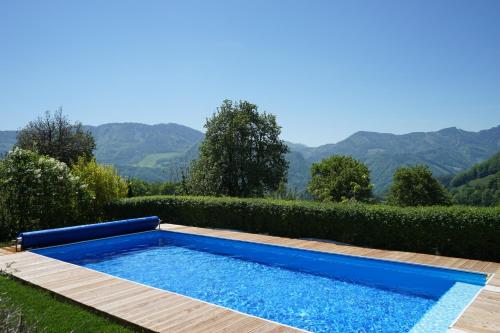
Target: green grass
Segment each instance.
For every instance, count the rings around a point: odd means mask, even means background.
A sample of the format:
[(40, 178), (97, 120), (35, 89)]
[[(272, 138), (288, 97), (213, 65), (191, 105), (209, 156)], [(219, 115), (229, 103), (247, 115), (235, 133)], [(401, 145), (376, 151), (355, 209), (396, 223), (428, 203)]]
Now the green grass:
[(36, 332), (73, 332), (78, 333), (97, 332), (101, 333), (110, 332), (124, 333), (134, 331), (76, 305), (68, 303), (58, 299), (48, 292), (24, 284), (6, 276), (0, 274), (0, 308), (20, 308), (23, 317), (29, 325), (36, 325)]

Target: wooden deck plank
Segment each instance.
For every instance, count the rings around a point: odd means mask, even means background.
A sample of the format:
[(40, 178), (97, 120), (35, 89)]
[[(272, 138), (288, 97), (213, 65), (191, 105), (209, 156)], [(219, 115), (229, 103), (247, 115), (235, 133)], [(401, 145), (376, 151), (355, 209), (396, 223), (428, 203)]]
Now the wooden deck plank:
[(207, 317), (221, 313), (225, 312), (227, 310), (220, 308), (214, 308), (210, 305), (206, 303), (199, 302), (196, 304), (185, 304), (182, 306), (177, 308), (175, 312), (173, 312), (168, 316), (164, 316), (165, 320), (156, 323), (151, 326), (153, 330), (164, 331), (175, 331), (180, 327), (186, 326), (186, 323), (192, 323), (199, 320), (206, 320)]

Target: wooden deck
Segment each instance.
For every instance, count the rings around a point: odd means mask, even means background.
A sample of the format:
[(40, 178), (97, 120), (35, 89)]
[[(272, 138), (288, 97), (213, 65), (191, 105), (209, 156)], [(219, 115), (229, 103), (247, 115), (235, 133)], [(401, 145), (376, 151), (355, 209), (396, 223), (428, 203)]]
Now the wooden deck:
[[(153, 288), (74, 265), (28, 252), (5, 255), (10, 251), (0, 251), (0, 269), (5, 269), (17, 278), (26, 282), (51, 291), (56, 294), (135, 326), (154, 332), (277, 332), (304, 332), (297, 329), (244, 314), (228, 309), (173, 293)], [(500, 332), (500, 265), (496, 263), (395, 251), (389, 251), (335, 244), (327, 242), (276, 237), (224, 230), (207, 229), (167, 224), (162, 224), (161, 229), (177, 232), (196, 234), (320, 251), (407, 262), (466, 270), (485, 272), (491, 275), (487, 285), (454, 324), (450, 332)]]

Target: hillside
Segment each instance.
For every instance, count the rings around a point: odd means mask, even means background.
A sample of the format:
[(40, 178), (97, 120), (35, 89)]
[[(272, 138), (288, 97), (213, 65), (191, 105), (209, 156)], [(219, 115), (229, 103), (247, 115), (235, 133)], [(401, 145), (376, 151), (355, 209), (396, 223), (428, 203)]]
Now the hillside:
[[(396, 168), (404, 165), (425, 164), (429, 166), (435, 175), (439, 177), (453, 175), (470, 167), (476, 163), (483, 161), (500, 149), (500, 125), (493, 128), (477, 132), (471, 132), (453, 128), (449, 128), (434, 132), (420, 132), (401, 135), (371, 132), (358, 132), (336, 144), (329, 144), (314, 148), (308, 148), (300, 147), (300, 153), (305, 161), (299, 161), (300, 166), (296, 165), (291, 165), (295, 172), (307, 176), (301, 183), (292, 178), (290, 182), (301, 189), (307, 182), (308, 178), (308, 169), (311, 164), (331, 155), (338, 154), (350, 155), (367, 164), (371, 172), (372, 181), (375, 185), (375, 193), (382, 194), (387, 190), (392, 180), (392, 176)], [(296, 170), (300, 168), (300, 173)]]
[(96, 157), (100, 162), (121, 165), (131, 165), (141, 167), (158, 167), (162, 165), (162, 162), (178, 156), (182, 156), (191, 146), (203, 138), (203, 133), (185, 126), (170, 123), (168, 124), (148, 125), (136, 123), (113, 123), (97, 126), (85, 126), (93, 135), (96, 141)]
[(487, 160), (475, 165), (471, 168), (458, 174), (451, 179), (449, 183), (449, 188), (455, 201), (460, 204), (488, 206), (496, 205), (500, 205), (500, 151)]
[[(500, 149), (500, 125), (493, 128), (477, 132), (471, 132), (453, 128), (449, 128), (434, 132), (420, 132), (401, 135), (363, 131), (355, 133), (346, 139), (335, 144), (328, 144), (317, 147), (308, 147), (302, 144), (288, 143), (291, 152), (286, 156), (290, 163), (289, 176), (289, 186), (303, 192), (309, 179), (309, 170), (311, 164), (331, 155), (336, 154), (350, 155), (366, 163), (370, 169), (372, 181), (375, 185), (375, 194), (382, 194), (388, 189), (395, 169), (400, 166), (420, 163), (428, 165), (436, 176), (443, 178), (450, 177), (488, 158)], [(168, 179), (179, 179), (179, 168), (184, 167), (193, 159), (197, 157), (199, 144), (203, 138), (203, 133), (185, 126), (174, 124), (149, 125), (134, 123), (113, 123), (96, 126), (85, 126), (94, 135), (97, 146), (95, 154), (99, 162), (115, 165), (123, 176), (137, 177), (150, 181), (160, 181)], [(0, 153), (7, 151), (15, 141), (15, 131), (0, 131)]]

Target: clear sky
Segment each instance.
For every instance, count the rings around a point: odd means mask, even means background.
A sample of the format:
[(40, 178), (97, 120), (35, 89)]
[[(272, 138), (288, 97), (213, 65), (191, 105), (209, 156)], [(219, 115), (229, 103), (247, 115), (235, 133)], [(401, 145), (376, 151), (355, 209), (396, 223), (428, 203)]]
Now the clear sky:
[(486, 129), (500, 124), (500, 1), (469, 0), (321, 1), (316, 0), (178, 1), (88, 1), (14, 1), (0, 0), (0, 130), (17, 129), (44, 112), (62, 106), (71, 119), (94, 125), (110, 122), (177, 123), (200, 129), (223, 99), (246, 99), (278, 117), (286, 140), (313, 145), (336, 142), (359, 130), (399, 133), (434, 130), (454, 126), (468, 130)]

